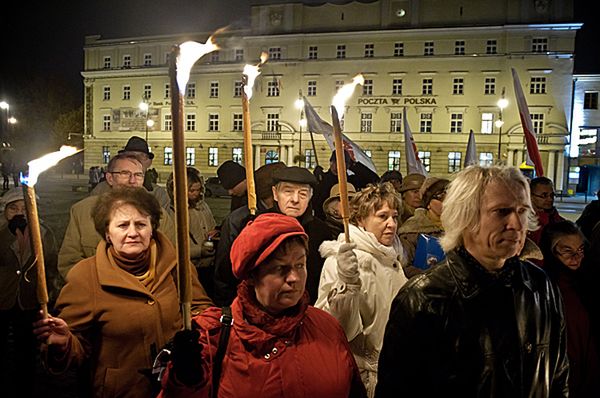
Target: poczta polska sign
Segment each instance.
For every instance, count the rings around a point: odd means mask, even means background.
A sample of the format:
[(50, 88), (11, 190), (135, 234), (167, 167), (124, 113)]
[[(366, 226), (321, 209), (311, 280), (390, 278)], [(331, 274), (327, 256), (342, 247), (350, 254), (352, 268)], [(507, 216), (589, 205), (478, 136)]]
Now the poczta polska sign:
[(358, 97), (358, 105), (394, 105), (398, 106), (409, 105), (438, 105), (435, 97), (428, 96), (426, 97)]

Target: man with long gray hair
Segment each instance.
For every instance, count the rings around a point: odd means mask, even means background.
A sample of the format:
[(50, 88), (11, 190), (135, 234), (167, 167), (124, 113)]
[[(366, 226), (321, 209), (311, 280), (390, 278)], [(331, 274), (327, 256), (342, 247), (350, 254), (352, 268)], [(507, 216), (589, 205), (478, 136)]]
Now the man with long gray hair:
[(449, 186), (441, 218), (445, 233), (440, 242), (448, 256), (435, 267), (411, 279), (400, 291), (393, 302), (380, 356), (376, 397), (396, 396), (400, 388), (405, 396), (534, 397), (566, 397), (568, 370), (565, 340), (565, 325), (560, 294), (541, 269), (530, 263), (519, 259), (518, 255), (525, 243), (527, 231), (537, 227), (531, 202), (528, 183), (519, 170), (513, 167), (488, 167), (471, 166), (459, 172)]

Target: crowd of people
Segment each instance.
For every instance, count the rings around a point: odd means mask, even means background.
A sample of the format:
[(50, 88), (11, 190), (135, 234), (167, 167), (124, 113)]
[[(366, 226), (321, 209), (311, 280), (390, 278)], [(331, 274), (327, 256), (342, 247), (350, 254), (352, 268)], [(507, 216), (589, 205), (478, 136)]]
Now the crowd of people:
[[(218, 224), (204, 197), (204, 178), (196, 168), (187, 167), (189, 238), (189, 265), (192, 272), (191, 329), (185, 328), (179, 294), (173, 174), (160, 186), (151, 168), (153, 156), (143, 138), (134, 137), (109, 161), (102, 179), (90, 170), (90, 195), (73, 205), (62, 243), (41, 219), (50, 313), (44, 317), (36, 300), (37, 277), (22, 189), (14, 187), (0, 198), (3, 210), (0, 226), (0, 338), (3, 381), (19, 387), (8, 390), (8, 396), (34, 397), (37, 360), (50, 376), (75, 370), (85, 382), (78, 383), (78, 396), (113, 397), (393, 397), (475, 396), (480, 397), (600, 397), (599, 322), (596, 257), (600, 254), (600, 205), (592, 201), (575, 224), (562, 218), (554, 206), (554, 184), (545, 176), (528, 180), (517, 168), (504, 166), (470, 166), (447, 179), (390, 170), (379, 176), (344, 150), (348, 181), (346, 192), (340, 190), (335, 150), (327, 171), (316, 172), (279, 162), (265, 165), (254, 171), (257, 211), (253, 215), (248, 207), (246, 171), (240, 164), (226, 160), (216, 172), (231, 197), (230, 213)], [(349, 215), (341, 207), (343, 195), (349, 198)]]

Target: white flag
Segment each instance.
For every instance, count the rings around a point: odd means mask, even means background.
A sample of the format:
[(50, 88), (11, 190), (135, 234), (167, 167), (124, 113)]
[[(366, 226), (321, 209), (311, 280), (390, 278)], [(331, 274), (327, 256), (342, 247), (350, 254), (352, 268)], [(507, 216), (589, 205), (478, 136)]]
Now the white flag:
[(408, 123), (406, 111), (406, 106), (403, 110), (403, 122), (404, 126), (405, 146), (405, 152), (407, 167), (407, 174), (420, 174), (426, 176), (428, 175), (424, 167), (417, 154), (416, 146), (411, 133), (410, 127)]
[[(322, 134), (325, 138), (332, 152), (335, 148), (332, 126), (326, 122), (322, 120), (306, 98), (304, 98), (304, 107), (308, 131), (313, 133)], [(370, 157), (357, 145), (342, 133), (343, 144), (350, 147), (354, 155), (356, 160), (367, 167), (375, 173), (377, 173), (376, 167)]]
[(467, 167), (471, 165), (476, 165), (477, 163), (477, 155), (476, 144), (473, 130), (470, 130), (465, 159), (464, 163), (464, 167)]

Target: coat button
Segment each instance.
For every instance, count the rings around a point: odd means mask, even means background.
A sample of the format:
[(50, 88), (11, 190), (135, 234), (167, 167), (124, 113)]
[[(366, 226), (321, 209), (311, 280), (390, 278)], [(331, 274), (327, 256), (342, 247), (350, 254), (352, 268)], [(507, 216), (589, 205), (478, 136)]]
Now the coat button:
[(16, 272), (17, 275), (20, 275), (21, 273), (20, 269), (19, 271), (18, 269)]
[(271, 359), (270, 358), (270, 354), (268, 353), (264, 355), (264, 358), (267, 360)]
[(277, 355), (278, 351), (278, 350), (275, 346), (272, 350), (273, 355)]
[(147, 302), (147, 304), (152, 305), (156, 304), (155, 303), (155, 301), (151, 299), (150, 298)]

